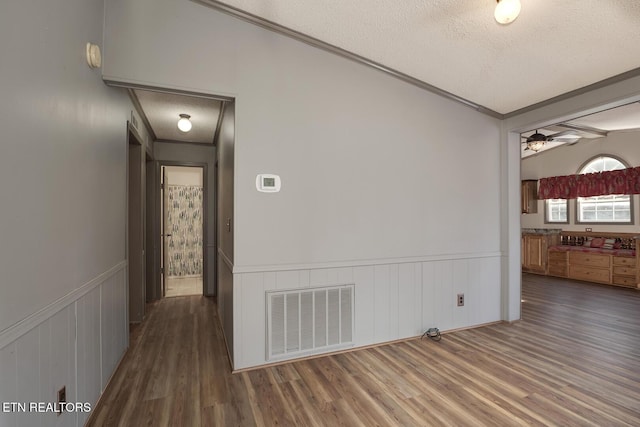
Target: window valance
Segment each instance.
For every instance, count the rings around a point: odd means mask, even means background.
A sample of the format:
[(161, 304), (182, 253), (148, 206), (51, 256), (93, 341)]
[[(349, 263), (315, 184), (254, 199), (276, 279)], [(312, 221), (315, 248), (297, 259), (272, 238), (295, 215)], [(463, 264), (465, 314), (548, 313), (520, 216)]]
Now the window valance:
[(633, 194), (640, 194), (640, 167), (585, 174), (551, 177), (540, 179), (538, 194), (539, 199), (574, 199), (578, 197), (589, 197), (616, 194), (630, 195)]

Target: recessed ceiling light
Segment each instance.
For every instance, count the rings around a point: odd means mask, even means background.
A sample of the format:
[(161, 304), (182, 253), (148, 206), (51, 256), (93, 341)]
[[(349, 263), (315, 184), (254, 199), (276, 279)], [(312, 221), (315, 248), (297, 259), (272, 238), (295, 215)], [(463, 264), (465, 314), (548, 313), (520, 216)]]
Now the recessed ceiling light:
[(190, 131), (192, 127), (192, 124), (190, 120), (190, 115), (186, 114), (179, 114), (180, 118), (178, 121), (177, 126), (180, 131), (185, 132), (185, 133)]
[(521, 10), (521, 5), (520, 0), (497, 0), (498, 3), (495, 9), (494, 16), (497, 22), (501, 24), (508, 24), (514, 21), (518, 16)]

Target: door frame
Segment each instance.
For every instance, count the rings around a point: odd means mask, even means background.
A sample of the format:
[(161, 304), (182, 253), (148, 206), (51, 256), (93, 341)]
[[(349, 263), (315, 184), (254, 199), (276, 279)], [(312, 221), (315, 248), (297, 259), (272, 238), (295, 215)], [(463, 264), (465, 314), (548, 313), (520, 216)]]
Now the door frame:
[(154, 220), (154, 233), (157, 244), (155, 245), (158, 249), (154, 255), (156, 268), (156, 283), (154, 284), (155, 294), (158, 300), (164, 298), (164, 288), (163, 284), (164, 276), (161, 271), (162, 259), (161, 261), (162, 252), (160, 248), (164, 243), (163, 231), (161, 225), (162, 221), (160, 217), (162, 212), (161, 182), (162, 166), (199, 167), (203, 169), (203, 208), (202, 216), (203, 220), (202, 227), (203, 238), (202, 243), (203, 268), (202, 295), (207, 296), (206, 290), (209, 276), (208, 259), (208, 235), (207, 217), (209, 214), (207, 207), (210, 189), (208, 187), (208, 164), (205, 162), (198, 162), (163, 160), (155, 160), (155, 175), (156, 183), (155, 187)]
[(145, 211), (145, 184), (143, 160), (146, 154), (141, 136), (133, 125), (127, 120), (127, 148), (126, 153), (127, 169), (126, 188), (127, 200), (126, 240), (127, 278), (127, 303), (128, 323), (139, 323), (144, 320), (146, 299), (145, 271), (146, 267), (145, 258), (145, 223), (144, 219)]
[(146, 275), (145, 282), (146, 296), (146, 303), (153, 301), (155, 298), (155, 283), (156, 277), (155, 262), (156, 240), (154, 240), (155, 235), (154, 222), (154, 199), (155, 189), (154, 158), (147, 145), (147, 151), (145, 157), (145, 188), (146, 194), (144, 202), (145, 206), (145, 269)]

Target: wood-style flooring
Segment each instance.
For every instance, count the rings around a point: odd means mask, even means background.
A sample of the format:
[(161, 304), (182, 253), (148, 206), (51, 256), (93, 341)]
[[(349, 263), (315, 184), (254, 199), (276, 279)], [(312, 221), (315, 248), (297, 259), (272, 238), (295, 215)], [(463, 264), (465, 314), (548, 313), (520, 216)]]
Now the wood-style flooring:
[(445, 334), (440, 342), (418, 339), (235, 374), (231, 374), (214, 300), (200, 296), (168, 298), (152, 305), (148, 319), (132, 333), (130, 348), (95, 410), (88, 426), (502, 426), (640, 426), (640, 291), (524, 274), (523, 279), (523, 320), (512, 324), (499, 324)]

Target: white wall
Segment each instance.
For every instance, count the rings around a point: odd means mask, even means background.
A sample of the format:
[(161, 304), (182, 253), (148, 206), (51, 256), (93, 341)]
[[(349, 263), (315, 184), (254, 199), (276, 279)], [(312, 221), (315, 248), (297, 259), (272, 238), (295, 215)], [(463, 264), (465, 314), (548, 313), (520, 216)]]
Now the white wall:
[[(473, 298), (467, 300), (467, 309), (487, 311), (473, 320), (452, 307), (454, 288), (475, 286), (491, 300), (500, 301), (500, 271), (492, 268), (500, 257), (500, 121), (374, 70), (238, 20), (198, 4), (166, 0), (118, 1), (107, 2), (105, 65), (105, 79), (234, 96), (235, 102), (235, 205), (234, 292), (243, 278), (239, 274), (310, 270), (343, 267), (349, 269), (368, 266), (444, 261), (450, 265), (477, 259), (493, 274), (449, 283), (450, 292), (435, 293), (436, 282), (429, 280), (425, 288), (417, 275), (411, 282), (425, 295), (440, 295), (433, 303), (449, 310), (433, 319), (433, 325), (472, 326), (479, 320), (500, 320), (500, 309)], [(259, 310), (247, 318), (249, 299), (233, 294), (234, 362), (237, 368), (264, 363), (264, 349), (252, 341), (255, 331), (264, 331), (264, 318)], [(282, 177), (282, 192), (275, 194), (257, 193), (254, 180), (257, 173), (276, 173)], [(356, 299), (372, 301), (375, 296), (366, 276), (348, 276), (356, 285)], [(370, 331), (362, 331), (357, 343), (399, 338), (400, 332), (370, 341)], [(264, 289), (254, 285), (246, 290), (264, 307)], [(421, 334), (421, 323), (412, 323), (411, 334)], [(423, 306), (419, 318), (431, 316), (430, 307)], [(397, 315), (406, 312), (405, 302), (400, 302)], [(305, 282), (290, 283), (291, 287), (305, 287)], [(177, 49), (187, 39), (188, 49)]]
[[(9, 0), (0, 5), (0, 92), (0, 127), (2, 131), (2, 153), (0, 157), (0, 242), (0, 402), (54, 402), (58, 388), (66, 385), (68, 400), (95, 403), (127, 345), (125, 231), (126, 209), (126, 124), (132, 106), (125, 92), (105, 87), (99, 70), (90, 70), (84, 58), (86, 42), (103, 44), (103, 0), (68, 0), (35, 3)], [(62, 416), (0, 413), (0, 426), (82, 425), (88, 414)]]
[[(640, 151), (638, 147), (640, 140), (640, 131), (612, 132), (606, 137), (593, 140), (583, 140), (572, 146), (562, 146), (527, 158), (522, 161), (521, 171), (523, 179), (538, 179), (546, 177), (568, 175), (577, 173), (580, 167), (591, 158), (604, 154), (612, 155), (623, 160), (632, 167), (640, 165)], [(569, 200), (569, 224), (544, 224), (544, 215), (545, 203), (542, 199), (538, 201), (538, 212), (534, 214), (523, 214), (521, 219), (522, 227), (527, 228), (560, 228), (572, 231), (584, 231), (586, 226), (596, 231), (634, 232), (640, 222), (640, 212), (639, 197), (633, 196), (634, 210), (634, 225), (595, 225), (575, 224), (575, 200)]]

